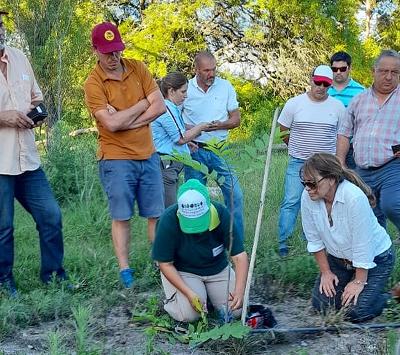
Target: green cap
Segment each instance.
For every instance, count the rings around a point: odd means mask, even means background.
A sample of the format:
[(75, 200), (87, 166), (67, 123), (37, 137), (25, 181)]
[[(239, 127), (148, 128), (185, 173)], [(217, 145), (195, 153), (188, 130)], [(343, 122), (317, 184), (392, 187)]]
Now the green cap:
[(209, 229), (211, 216), (210, 209), (211, 204), (207, 187), (198, 180), (194, 179), (189, 179), (187, 182), (181, 185), (178, 191), (178, 210), (177, 214), (181, 228), (184, 233), (202, 233)]

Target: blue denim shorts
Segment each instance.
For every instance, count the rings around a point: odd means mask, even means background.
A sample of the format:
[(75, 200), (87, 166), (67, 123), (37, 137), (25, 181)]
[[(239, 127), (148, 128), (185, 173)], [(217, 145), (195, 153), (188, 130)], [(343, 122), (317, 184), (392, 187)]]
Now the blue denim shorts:
[(99, 173), (101, 182), (104, 190), (108, 198), (109, 209), (112, 219), (121, 221), (128, 220), (134, 215), (134, 203), (137, 202), (140, 217), (151, 218), (156, 218), (160, 216), (164, 210), (164, 191), (160, 167), (160, 158), (155, 152), (148, 160), (99, 160)]

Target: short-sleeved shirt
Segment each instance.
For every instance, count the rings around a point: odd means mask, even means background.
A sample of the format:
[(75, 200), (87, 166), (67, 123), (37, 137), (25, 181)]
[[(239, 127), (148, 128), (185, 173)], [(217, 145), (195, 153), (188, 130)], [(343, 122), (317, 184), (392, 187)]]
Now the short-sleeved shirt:
[(365, 90), (365, 87), (363, 86), (359, 83), (352, 79), (350, 79), (350, 80), (346, 86), (346, 87), (339, 91), (333, 86), (331, 86), (328, 90), (328, 92), (329, 96), (333, 97), (339, 100), (343, 103), (345, 107), (349, 107), (348, 106), (353, 97), (357, 96), (359, 94)]
[[(230, 82), (222, 78), (216, 77), (213, 84), (208, 89), (206, 93), (198, 84), (195, 76), (189, 82), (188, 86), (187, 97), (183, 104), (183, 111), (182, 113), (185, 123), (192, 125), (197, 125), (203, 122), (220, 121), (226, 121), (229, 117), (229, 113), (238, 109), (239, 105), (236, 97), (236, 93)], [(213, 138), (217, 138), (219, 140), (225, 140), (228, 135), (228, 130), (215, 130), (217, 131), (203, 132), (200, 136), (196, 138), (196, 141), (201, 142), (206, 142)]]
[(376, 266), (373, 260), (378, 255), (387, 250), (392, 245), (391, 240), (385, 229), (379, 224), (366, 196), (357, 186), (346, 180), (339, 184), (332, 204), (331, 215), (333, 222), (333, 227), (329, 224), (325, 202), (321, 199), (313, 201), (306, 190), (303, 191), (301, 203), (301, 213), (303, 228), (308, 243), (307, 246), (308, 251), (313, 253), (325, 249), (330, 254), (336, 257), (351, 260), (354, 267), (370, 269)]
[(186, 153), (191, 154), (187, 144), (179, 145), (177, 143), (183, 135), (185, 131), (185, 126), (181, 114), (181, 110), (179, 107), (169, 100), (165, 100), (165, 103), (170, 112), (168, 110), (151, 123), (154, 143), (158, 153), (171, 155), (174, 150), (180, 153)]
[[(107, 104), (111, 105), (118, 111), (124, 110), (133, 106), (159, 88), (145, 65), (141, 62), (136, 60), (122, 58), (122, 62), (124, 69), (122, 80), (118, 80), (110, 79), (98, 63), (86, 81), (84, 86), (86, 103), (93, 117), (97, 111), (107, 109)], [(96, 118), (96, 122), (99, 133), (99, 140), (98, 159), (123, 159), (144, 160), (149, 158), (155, 151), (152, 138), (151, 129), (149, 125), (134, 129), (124, 130), (113, 132), (107, 130)]]
[[(0, 111), (17, 110), (27, 114), (30, 110), (30, 106), (32, 102), (43, 101), (43, 97), (40, 89), (37, 83), (31, 66), (26, 56), (20, 50), (6, 46), (1, 61), (7, 64), (7, 80), (0, 70)], [(33, 171), (40, 167), (40, 160), (35, 141), (34, 131), (31, 129), (22, 129), (10, 127), (0, 127), (0, 174), (9, 175), (19, 175), (26, 171)]]
[[(178, 271), (187, 272), (202, 276), (207, 276), (214, 275), (220, 272), (228, 265), (228, 261), (226, 251), (229, 245), (229, 233), (230, 215), (226, 207), (217, 202), (211, 201), (218, 213), (220, 223), (215, 229), (203, 233), (193, 234), (187, 234), (181, 231), (177, 215), (177, 204), (170, 206), (159, 219), (157, 226), (155, 240), (153, 245), (152, 256), (154, 260), (161, 262), (173, 262)], [(233, 236), (233, 241), (231, 253), (232, 256), (238, 255), (244, 251), (243, 243), (239, 237), (234, 223)]]
[(336, 150), (337, 133), (338, 125), (344, 114), (345, 109), (342, 103), (338, 100), (328, 96), (326, 100), (319, 102), (314, 101), (310, 99), (307, 93), (305, 93), (288, 100), (283, 109), (278, 120), (279, 123), (286, 127), (290, 128), (290, 133), (288, 147), (289, 155), (296, 158), (305, 160), (315, 153), (320, 152), (324, 152), (334, 154)]
[(388, 97), (382, 105), (380, 105), (372, 87), (367, 89), (352, 100), (347, 110), (339, 129), (339, 134), (348, 137), (353, 136), (354, 157), (357, 166), (363, 168), (378, 167), (393, 159), (392, 145), (400, 144), (400, 90), (398, 86)]

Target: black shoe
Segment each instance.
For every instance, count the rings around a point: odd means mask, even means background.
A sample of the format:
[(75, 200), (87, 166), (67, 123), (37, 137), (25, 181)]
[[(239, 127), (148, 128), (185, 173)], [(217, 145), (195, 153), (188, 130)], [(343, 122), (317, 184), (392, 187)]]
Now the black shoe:
[(7, 278), (0, 282), (0, 289), (6, 293), (10, 298), (17, 298), (18, 296), (18, 290), (17, 292), (15, 281), (12, 279), (14, 278)]

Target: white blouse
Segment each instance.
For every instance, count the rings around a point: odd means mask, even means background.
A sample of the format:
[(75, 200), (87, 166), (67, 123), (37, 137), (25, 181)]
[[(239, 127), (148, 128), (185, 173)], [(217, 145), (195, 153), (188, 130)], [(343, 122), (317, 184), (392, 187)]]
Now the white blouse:
[(308, 242), (307, 249), (311, 253), (326, 249), (327, 253), (339, 258), (349, 259), (354, 267), (368, 269), (374, 268), (377, 265), (372, 261), (375, 257), (388, 249), (392, 243), (390, 237), (384, 228), (379, 224), (366, 196), (357, 186), (346, 180), (338, 185), (332, 206), (331, 217), (334, 225), (330, 226), (326, 208), (323, 198), (316, 201), (311, 200), (307, 191), (303, 191), (301, 203), (301, 212), (303, 229)]

